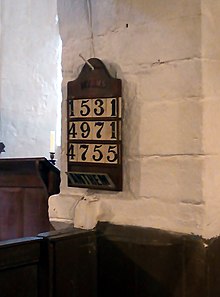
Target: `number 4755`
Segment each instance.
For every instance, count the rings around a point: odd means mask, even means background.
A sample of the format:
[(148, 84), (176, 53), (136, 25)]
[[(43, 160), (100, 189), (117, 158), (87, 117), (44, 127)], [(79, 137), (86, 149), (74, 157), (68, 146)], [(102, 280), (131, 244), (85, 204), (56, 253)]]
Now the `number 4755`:
[(69, 145), (68, 154), (68, 158), (70, 162), (89, 162), (108, 163), (117, 163), (118, 161), (118, 150), (117, 145), (103, 145), (83, 144), (71, 144)]

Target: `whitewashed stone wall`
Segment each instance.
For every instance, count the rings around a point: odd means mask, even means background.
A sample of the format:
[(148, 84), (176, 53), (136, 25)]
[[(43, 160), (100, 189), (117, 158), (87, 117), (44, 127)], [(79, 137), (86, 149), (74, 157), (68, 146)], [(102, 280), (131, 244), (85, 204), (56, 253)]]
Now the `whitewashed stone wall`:
[(93, 56), (88, 6), (86, 0), (65, 0), (58, 2), (60, 32), (63, 44), (62, 66), (63, 70), (63, 123), (62, 141), (63, 145), (62, 162), (62, 187), (61, 194), (50, 198), (50, 215), (52, 221), (74, 222), (77, 227), (92, 228), (98, 220), (107, 220), (114, 223), (155, 227), (175, 231), (199, 234), (209, 237), (219, 234), (220, 192), (220, 145), (219, 141), (220, 129), (219, 121), (220, 109), (218, 85), (220, 78), (219, 72), (220, 44), (217, 40), (219, 33), (219, 25), (220, 3), (214, 0), (149, 0), (91, 0), (92, 29), (94, 36), (93, 43), (96, 57), (104, 61), (112, 74), (122, 79), (123, 85), (124, 113), (124, 191), (119, 193), (112, 193), (101, 191), (88, 191), (66, 187), (66, 83), (78, 76), (83, 63), (79, 57), (79, 53), (88, 58)]
[(220, 139), (220, 77), (220, 48), (219, 37), (220, 31), (219, 27), (220, 17), (220, 5), (219, 1), (209, 0), (203, 0), (202, 5), (202, 76), (203, 96), (202, 100), (203, 104), (203, 147), (205, 158), (204, 156), (203, 173), (203, 198), (205, 206), (204, 235), (207, 237), (215, 235), (220, 233), (220, 222), (219, 218), (220, 208)]
[(24, 0), (20, 1), (8, 0), (0, 0), (1, 17), (0, 15), (1, 28), (0, 57), (0, 140), (4, 142), (6, 146), (6, 152), (0, 157), (17, 157), (40, 156), (49, 157), (49, 152), (50, 130), (56, 130), (57, 121), (60, 112), (58, 109), (61, 99), (60, 89), (61, 77), (60, 63), (61, 55), (61, 44), (58, 27), (57, 18), (57, 7), (56, 0)]

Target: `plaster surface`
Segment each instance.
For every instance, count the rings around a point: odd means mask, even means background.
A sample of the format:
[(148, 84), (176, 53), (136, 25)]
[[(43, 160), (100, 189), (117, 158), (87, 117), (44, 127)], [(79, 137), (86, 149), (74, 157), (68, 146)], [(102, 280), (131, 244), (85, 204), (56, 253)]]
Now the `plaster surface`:
[[(219, 173), (220, 147), (219, 105), (220, 49), (218, 42), (220, 11), (219, 3), (215, 0), (156, 0), (152, 1), (136, 0), (91, 0), (91, 12), (87, 0), (45, 0), (16, 2), (12, 0), (0, 0), (0, 7), (0, 136), (6, 147), (6, 153), (0, 157), (8, 157), (49, 156), (49, 132), (56, 129), (59, 116), (61, 74), (60, 67), (60, 50), (62, 38), (62, 147), (56, 158), (61, 159), (61, 172), (62, 176), (61, 195), (50, 197), (50, 216), (52, 221), (66, 222), (82, 228), (93, 228), (98, 220), (107, 220), (113, 223), (154, 227), (174, 231), (200, 234), (207, 238), (219, 235), (220, 223), (218, 216), (220, 209), (220, 177)], [(88, 58), (95, 56), (103, 60), (112, 76), (122, 79), (123, 87), (123, 111), (124, 185), (123, 192), (93, 191), (67, 187), (66, 164), (66, 84), (77, 77), (84, 63), (78, 54)]]
[[(119, 225), (128, 225), (157, 228), (177, 232), (201, 235), (206, 239), (220, 235), (220, 120), (220, 44), (219, 39), (220, 17), (220, 1), (214, 0), (24, 0), (0, 0), (0, 140), (6, 144), (6, 152), (1, 157), (49, 156), (49, 132), (56, 129), (59, 117), (61, 74), (60, 63), (61, 35), (62, 43), (62, 147), (57, 149), (57, 157), (61, 164), (61, 194), (49, 197), (49, 213), (51, 222), (56, 229), (65, 228), (67, 225), (85, 229), (93, 229), (99, 221), (107, 221)], [(66, 111), (66, 88), (67, 82), (76, 78), (84, 64), (78, 54), (83, 55), (86, 59), (95, 56), (103, 60), (112, 75), (121, 79), (123, 84), (123, 144), (124, 154), (123, 173), (124, 187), (122, 192), (93, 191), (85, 189), (67, 188), (66, 163)], [(184, 271), (182, 281), (189, 280), (194, 292), (198, 282), (201, 291), (205, 259), (210, 257), (209, 269), (210, 275), (217, 270), (218, 257), (216, 241), (212, 241), (209, 251), (205, 240), (200, 245), (196, 245), (187, 261), (182, 261), (183, 249), (179, 245), (169, 246), (175, 250), (180, 247), (181, 262), (189, 275)], [(213, 279), (209, 277), (209, 283), (214, 283), (214, 292), (217, 279), (215, 273)], [(141, 262), (138, 269), (140, 276), (144, 267)], [(89, 1), (91, 5), (91, 11), (87, 10)], [(176, 260), (176, 255), (171, 254), (172, 259)], [(197, 277), (192, 281), (193, 272)], [(190, 250), (190, 245), (186, 245), (186, 250)], [(184, 286), (179, 290), (184, 294)]]
[[(62, 141), (63, 145), (62, 162), (62, 177), (61, 194), (50, 198), (50, 214), (51, 220), (67, 219), (74, 222), (74, 225), (83, 228), (93, 228), (98, 220), (106, 220), (116, 223), (149, 226), (181, 231), (202, 233), (203, 206), (201, 169), (202, 165), (201, 152), (202, 135), (201, 96), (201, 12), (200, 1), (173, 1), (162, 2), (158, 0), (154, 3), (143, 1), (91, 1), (91, 11), (88, 10), (87, 1), (71, 1), (59, 1), (58, 5), (60, 32), (63, 44), (62, 64), (63, 72), (63, 124)], [(91, 191), (66, 187), (66, 102), (66, 81), (76, 78), (84, 62), (79, 57), (80, 52), (86, 59), (94, 55), (103, 60), (112, 75), (122, 79), (123, 85), (124, 112), (123, 116), (124, 128), (123, 132), (124, 150), (124, 191), (117, 193)], [(91, 40), (91, 30), (93, 35)]]
[(0, 131), (0, 138), (5, 144), (5, 153), (0, 157), (17, 157), (40, 156), (49, 157), (49, 152), (50, 130), (56, 130), (59, 118), (61, 95), (60, 89), (61, 77), (60, 63), (61, 59), (61, 41), (59, 35), (57, 19), (57, 5), (55, 0), (23, 1), (1, 0), (1, 36), (0, 51), (1, 55), (0, 64), (0, 106), (1, 110)]

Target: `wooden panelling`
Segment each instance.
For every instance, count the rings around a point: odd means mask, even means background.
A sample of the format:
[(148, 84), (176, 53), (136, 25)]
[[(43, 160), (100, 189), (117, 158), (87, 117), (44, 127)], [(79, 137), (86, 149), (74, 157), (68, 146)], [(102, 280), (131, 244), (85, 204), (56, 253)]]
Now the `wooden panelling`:
[(76, 229), (71, 228), (71, 229), (58, 232), (56, 231), (38, 235), (44, 239), (44, 249), (47, 253), (46, 259), (47, 267), (47, 273), (45, 277), (47, 280), (47, 296), (60, 297), (67, 297), (71, 296), (78, 297), (96, 297), (97, 283), (96, 250), (96, 239), (95, 232)]
[(117, 226), (106, 223), (99, 223), (96, 230), (84, 230), (72, 228), (67, 228), (60, 231), (53, 231), (39, 234), (37, 238), (26, 238), (0, 242), (0, 297), (67, 297), (71, 296), (78, 297), (164, 297), (220, 297), (219, 273), (220, 269), (220, 238), (213, 239), (208, 242), (197, 236), (179, 234), (148, 228), (125, 226)]
[(154, 229), (128, 226), (118, 226), (102, 223), (97, 226), (98, 273), (98, 297), (105, 297), (115, 296), (120, 297), (124, 296), (129, 297), (206, 297), (205, 293), (206, 285), (206, 254), (204, 246), (200, 238), (181, 234), (176, 234)]
[(39, 293), (39, 289), (40, 285), (39, 280), (40, 253), (40, 247), (41, 239), (37, 238), (26, 238), (26, 239), (6, 241), (1, 241), (0, 244), (0, 297), (41, 297)]
[(209, 241), (208, 245), (207, 264), (207, 272), (208, 284), (207, 297), (216, 297), (220, 296), (220, 237), (217, 237)]

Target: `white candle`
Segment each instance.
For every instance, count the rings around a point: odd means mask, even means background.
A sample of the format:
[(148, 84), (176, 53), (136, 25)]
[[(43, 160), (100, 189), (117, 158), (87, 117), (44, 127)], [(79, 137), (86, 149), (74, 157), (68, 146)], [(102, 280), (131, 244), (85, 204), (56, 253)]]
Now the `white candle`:
[(50, 131), (50, 151), (51, 153), (55, 153), (55, 131)]

